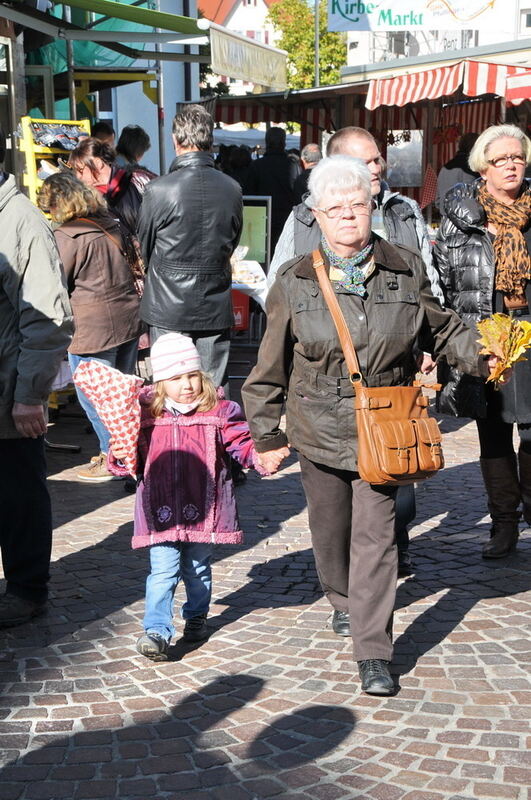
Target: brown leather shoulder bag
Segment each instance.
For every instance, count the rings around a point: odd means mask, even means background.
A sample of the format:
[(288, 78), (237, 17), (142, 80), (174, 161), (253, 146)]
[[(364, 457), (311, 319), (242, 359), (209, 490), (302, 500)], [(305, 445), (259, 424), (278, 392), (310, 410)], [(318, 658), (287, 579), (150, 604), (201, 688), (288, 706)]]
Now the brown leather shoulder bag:
[(384, 485), (399, 485), (408, 484), (428, 478), (443, 468), (442, 437), (436, 420), (428, 415), (428, 398), (422, 394), (421, 385), (384, 387), (364, 387), (357, 355), (344, 317), (324, 265), (320, 252), (316, 249), (312, 254), (314, 267), (324, 296), (336, 327), (355, 394), (354, 401), (358, 439), (358, 471), (361, 478), (371, 484)]

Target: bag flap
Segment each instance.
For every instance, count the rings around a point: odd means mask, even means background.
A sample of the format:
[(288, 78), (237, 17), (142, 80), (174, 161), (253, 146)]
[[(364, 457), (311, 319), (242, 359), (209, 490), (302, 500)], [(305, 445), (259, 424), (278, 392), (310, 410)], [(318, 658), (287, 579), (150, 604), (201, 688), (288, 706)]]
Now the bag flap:
[(356, 410), (363, 409), (370, 409), (368, 410), (383, 408), (388, 408), (392, 405), (390, 397), (383, 397), (371, 396), (367, 394), (360, 395), (356, 393), (354, 404)]
[(442, 441), (442, 434), (438, 425), (434, 418), (421, 418), (414, 421), (417, 430), (417, 434), (420, 441), (427, 445), (440, 444)]
[(393, 449), (414, 447), (416, 443), (415, 431), (411, 421), (407, 420), (393, 421), (374, 423), (373, 427), (373, 431), (376, 435), (380, 436), (383, 443), (387, 448)]

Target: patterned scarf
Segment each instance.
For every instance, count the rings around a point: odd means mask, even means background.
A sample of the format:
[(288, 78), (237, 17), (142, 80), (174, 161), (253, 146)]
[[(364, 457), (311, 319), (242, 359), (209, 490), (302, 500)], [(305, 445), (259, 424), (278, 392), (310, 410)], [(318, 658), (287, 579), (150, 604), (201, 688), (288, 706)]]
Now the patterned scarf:
[(321, 238), (321, 244), (323, 251), (329, 262), (330, 266), (342, 271), (345, 275), (345, 278), (334, 282), (341, 287), (350, 293), (356, 294), (361, 297), (365, 297), (366, 291), (364, 284), (365, 276), (364, 270), (359, 266), (372, 256), (374, 245), (374, 241), (372, 238), (366, 246), (358, 253), (350, 257), (342, 257), (333, 252), (323, 234)]
[(494, 241), (495, 267), (495, 286), (496, 290), (507, 293), (512, 298), (524, 296), (526, 283), (531, 277), (531, 260), (522, 231), (527, 227), (531, 219), (531, 192), (527, 185), (513, 205), (507, 205), (496, 200), (487, 189), (483, 182), (477, 196), (486, 213), (488, 222), (495, 226), (497, 231)]

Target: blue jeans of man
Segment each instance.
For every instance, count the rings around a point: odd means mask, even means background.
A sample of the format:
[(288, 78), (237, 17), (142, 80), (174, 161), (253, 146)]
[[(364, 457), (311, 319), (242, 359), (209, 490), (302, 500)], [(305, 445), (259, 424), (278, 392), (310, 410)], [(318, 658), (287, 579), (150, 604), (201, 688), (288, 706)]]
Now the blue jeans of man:
[[(90, 354), (77, 355), (68, 353), (68, 358), (72, 373), (80, 363), (94, 360), (115, 368), (125, 374), (133, 374), (135, 369), (138, 349), (138, 339), (135, 338), (108, 350)], [(76, 386), (76, 393), (80, 404), (87, 416), (99, 440), (100, 452), (107, 453), (109, 445), (110, 435), (98, 416), (94, 407), (85, 394)]]
[(51, 502), (46, 483), (46, 467), (44, 445), (44, 436), (35, 439), (29, 438), (6, 439), (0, 440), (0, 503), (2, 518), (0, 525), (0, 543), (7, 593), (39, 604), (46, 602), (52, 541), (52, 519)]
[(150, 340), (152, 344), (161, 336), (167, 333), (174, 332), (180, 333), (191, 338), (198, 351), (201, 362), (202, 370), (210, 375), (216, 387), (220, 386), (224, 389), (226, 398), (229, 397), (228, 367), (230, 350), (230, 328), (218, 331), (174, 331), (157, 327), (150, 327)]
[(213, 545), (209, 543), (186, 543), (177, 542), (155, 545), (150, 548), (150, 557), (151, 571), (146, 582), (145, 613), (143, 622), (145, 631), (160, 634), (168, 641), (176, 634), (173, 624), (173, 616), (174, 596), (179, 580), (183, 581), (186, 594), (186, 601), (181, 608), (181, 615), (184, 620), (208, 613), (212, 590), (211, 560)]

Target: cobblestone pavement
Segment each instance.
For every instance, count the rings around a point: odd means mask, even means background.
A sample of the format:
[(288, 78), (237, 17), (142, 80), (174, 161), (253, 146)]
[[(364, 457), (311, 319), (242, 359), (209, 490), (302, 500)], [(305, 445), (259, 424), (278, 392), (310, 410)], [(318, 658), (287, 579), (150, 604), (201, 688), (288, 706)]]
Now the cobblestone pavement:
[(254, 474), (237, 490), (242, 523), (248, 538), (244, 547), (220, 547), (216, 555), (210, 640), (194, 648), (175, 641), (169, 663), (153, 664), (137, 654), (134, 645), (141, 628), (147, 555), (129, 548), (133, 502), (120, 481), (98, 486), (75, 481), (75, 467), (96, 452), (94, 437), (83, 433), (83, 422), (65, 415), (50, 431), (51, 441), (83, 442), (83, 454), (49, 453), (50, 481), (56, 514), (50, 606), (47, 615), (27, 625), (1, 633), (0, 674), (4, 690), (0, 706), (1, 799), (185, 798), (189, 800), (261, 800), (268, 798), (411, 800), (525, 799), (531, 784), (530, 686), (531, 532), (523, 530), (517, 554), (499, 562), (482, 562), (479, 548), (489, 533), (473, 424), (444, 420), (447, 469), (417, 490), (418, 516), (412, 531), (412, 554), (418, 571), (399, 584), (395, 622), (396, 657), (393, 666), (400, 688), (393, 699), (362, 696), (349, 641), (335, 636), (330, 629), (331, 610), (319, 591), (310, 545), (305, 504), (294, 459), (280, 474), (264, 481)]

